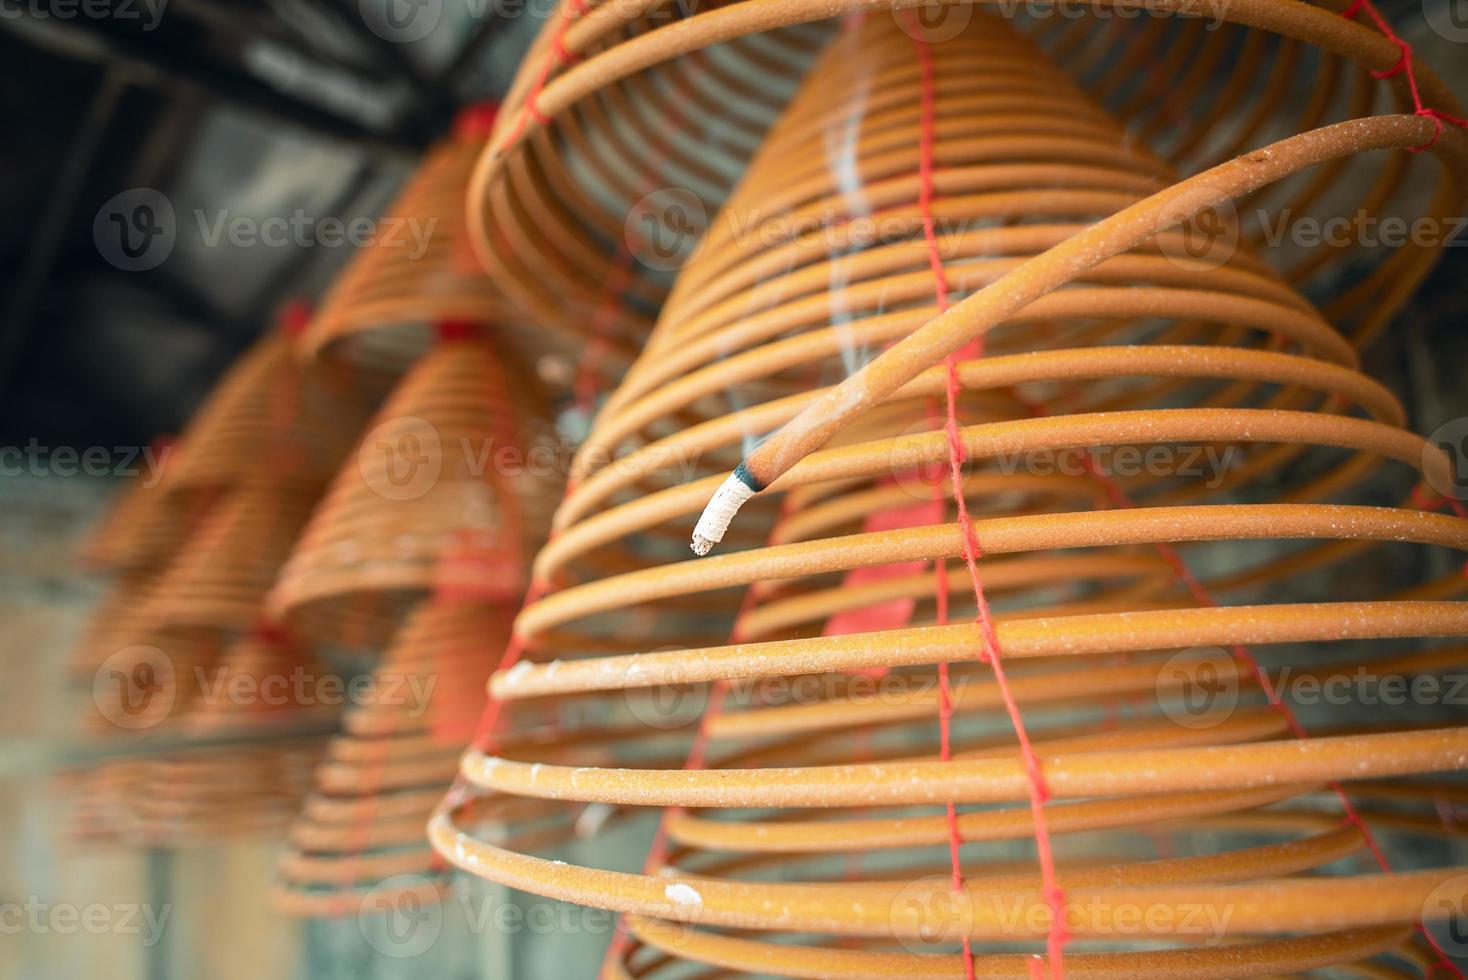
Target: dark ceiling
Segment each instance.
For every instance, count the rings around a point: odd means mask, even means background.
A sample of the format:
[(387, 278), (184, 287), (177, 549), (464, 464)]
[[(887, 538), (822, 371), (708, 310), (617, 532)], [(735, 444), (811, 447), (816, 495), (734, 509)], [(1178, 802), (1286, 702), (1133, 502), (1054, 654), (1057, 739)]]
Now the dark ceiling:
[(534, 27), (532, 10), (502, 18), (488, 0), (0, 0), (0, 104), (7, 137), (0, 145), (0, 277), (0, 443), (115, 447), (145, 444), (155, 434), (177, 430), (214, 378), (289, 297), (317, 295), (349, 251), (306, 241), (275, 248), (189, 247), (182, 233), (168, 261), (145, 271), (122, 271), (106, 261), (93, 238), (93, 220), (110, 197), (139, 187), (160, 190), (173, 203), (181, 225), (223, 213), (349, 218), (377, 213), (425, 145), (447, 130), (457, 106), (502, 92)]
[[(145, 271), (122, 271), (102, 257), (92, 225), (104, 203), (135, 188), (164, 192), (180, 216), (304, 214), (345, 218), (378, 213), (425, 145), (447, 129), (457, 106), (505, 91), (548, 0), (0, 0), (0, 94), (6, 138), (0, 145), (0, 278), (0, 445), (143, 446), (159, 433), (176, 432), (219, 373), (290, 297), (319, 295), (350, 249), (305, 242), (277, 248), (202, 247), (196, 235), (181, 235), (168, 261)], [(1368, 367), (1408, 401), (1420, 431), (1468, 411), (1457, 367), (1468, 361), (1467, 241), (1459, 241), (1385, 341), (1368, 355)], [(1425, 56), (1462, 89), (1468, 65), (1459, 48), (1424, 34)], [(1400, 25), (1421, 24), (1417, 0), (1382, 5)]]

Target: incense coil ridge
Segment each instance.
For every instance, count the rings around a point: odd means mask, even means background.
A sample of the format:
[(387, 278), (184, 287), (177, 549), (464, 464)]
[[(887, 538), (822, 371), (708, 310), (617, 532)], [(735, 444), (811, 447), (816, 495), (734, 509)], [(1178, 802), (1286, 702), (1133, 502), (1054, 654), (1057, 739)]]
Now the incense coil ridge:
[[(1032, 21), (1026, 26), (1055, 61), (1127, 125), (1129, 134), (1155, 148), (1181, 174), (1210, 168), (1281, 135), (1317, 129), (1332, 121), (1414, 110), (1410, 88), (1383, 86), (1383, 78), (1406, 78), (1399, 64), (1384, 68), (1365, 66), (1354, 52), (1316, 47), (1309, 33), (1276, 36), (1209, 17), (1160, 19), (1133, 33), (1121, 22), (1102, 23), (1093, 15), (1059, 23), (1053, 18)], [(1428, 162), (1408, 153), (1333, 160), (1301, 179), (1263, 187), (1226, 205), (1229, 217), (1249, 218), (1237, 232), (1359, 348), (1380, 336), (1435, 264), (1461, 202), (1454, 184), (1433, 179)], [(1419, 60), (1414, 70), (1433, 91), (1423, 103), (1461, 117), (1453, 97)], [(1331, 1), (1315, 5), (1373, 28), (1362, 6)], [(1129, 37), (1123, 56), (1107, 48), (1120, 34)]]
[(153, 615), (143, 606), (141, 620), (118, 624), (124, 628), (108, 631), (105, 643), (97, 642), (88, 673), (82, 678), (91, 688), (86, 720), (91, 733), (112, 736), (123, 734), (145, 735), (177, 729), (197, 704), (203, 692), (202, 673), (218, 665), (227, 641), (219, 631), (199, 627), (161, 628), (152, 623)]
[[(510, 724), (471, 747), (460, 765), (465, 783), (429, 825), (437, 853), (466, 872), (553, 898), (626, 912), (633, 939), (608, 961), (607, 976), (678, 975), (687, 966), (806, 977), (963, 975), (956, 943), (972, 940), (978, 975), (1025, 977), (1052, 929), (1034, 862), (1033, 771), (1017, 751), (1007, 704), (1012, 695), (1034, 740), (1073, 938), (1066, 960), (1073, 976), (1266, 976), (1338, 965), (1419, 976), (1434, 956), (1412, 933), (1468, 893), (1461, 865), (1376, 873), (1366, 836), (1334, 810), (1331, 782), (1404, 780), (1378, 814), (1373, 781), (1361, 794), (1381, 833), (1456, 838), (1434, 818), (1433, 803), (1468, 759), (1468, 728), (1441, 703), (1408, 720), (1328, 710), (1304, 739), (1263, 683), (1283, 670), (1435, 677), (1462, 667), (1468, 610), (1461, 601), (1468, 520), (1422, 508), (1451, 483), (1442, 452), (1406, 430), (1400, 402), (1360, 372), (1355, 346), (1244, 241), (1196, 254), (1150, 213), (1194, 189), (1016, 34), (980, 14), (956, 36), (930, 41), (872, 15), (836, 36), (753, 160), (725, 210), (756, 224), (743, 238), (717, 220), (674, 286), (643, 354), (598, 416), (534, 573), (546, 589), (514, 623), (525, 657), (490, 680)], [(1005, 274), (1040, 267), (1060, 283), (996, 322), (956, 357), (955, 432), (945, 431), (946, 368), (935, 362), (840, 427), (748, 503), (719, 556), (678, 561), (688, 523), (760, 438), (833, 394), (854, 368), (938, 318), (941, 291), (958, 311)], [(641, 874), (558, 863), (539, 850), (488, 841), (516, 827), (474, 809), (508, 797), (558, 809), (567, 821), (587, 808), (662, 808), (665, 843)], [(1321, 157), (1426, 143), (1434, 128), (1420, 116), (1355, 121), (1218, 168), (1223, 184), (1254, 167), (1277, 178)], [(946, 483), (952, 437), (961, 445), (961, 481), (1008, 680), (996, 679), (963, 561), (968, 546)], [(563, 734), (555, 757), (516, 739), (517, 721), (562, 703), (625, 735), (612, 743)], [(1046, 255), (1122, 214), (1148, 216), (1139, 243), (1104, 261), (1046, 266)], [(1185, 689), (1212, 677), (1238, 700), (1210, 724), (1178, 714)], [(1236, 4), (1228, 12), (1299, 33), (1325, 24), (1301, 5)], [(692, 719), (655, 719), (637, 697), (651, 690), (708, 699)], [(938, 663), (955, 685), (951, 760), (940, 749)], [(1432, 149), (1456, 198), (1464, 140), (1449, 130)], [(943, 803), (957, 803), (963, 887), (950, 884)], [(1222, 930), (1199, 935), (1179, 923), (1184, 905), (1237, 914)], [(1162, 908), (1171, 919), (1127, 934), (1104, 907)], [(848, 220), (875, 212), (893, 220), (888, 239), (853, 242)], [(1386, 59), (1366, 33), (1345, 24), (1323, 42)], [(807, 235), (782, 231), (802, 209), (835, 213)], [(1363, 566), (1405, 582), (1382, 596), (1363, 586)], [(1213, 472), (1190, 473), (1185, 450), (1218, 458)], [(831, 129), (849, 133), (849, 155), (826, 155)], [(1124, 446), (1151, 463), (1128, 469), (1115, 460)], [(1260, 646), (1261, 672), (1235, 651)], [(863, 175), (854, 191), (829, 170)]]
[(271, 613), (314, 641), (349, 646), (382, 645), (411, 607), (446, 579), (469, 580), (479, 592), (517, 597), (523, 590), (527, 557), (549, 520), (559, 467), (531, 452), (548, 434), (536, 428), (544, 416), (539, 393), (483, 336), (446, 336), (402, 378), (362, 436), (356, 452), (343, 465), (280, 574), (268, 600)]

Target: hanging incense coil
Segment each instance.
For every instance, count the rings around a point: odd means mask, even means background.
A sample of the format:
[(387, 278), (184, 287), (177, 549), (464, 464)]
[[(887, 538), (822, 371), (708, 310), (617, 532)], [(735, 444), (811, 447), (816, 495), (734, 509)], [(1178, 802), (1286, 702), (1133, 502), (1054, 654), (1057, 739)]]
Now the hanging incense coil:
[[(193, 627), (163, 628), (145, 625), (109, 635), (110, 643), (97, 649), (100, 658), (83, 679), (89, 683), (91, 696), (86, 714), (87, 726), (93, 733), (110, 736), (158, 734), (176, 726), (192, 711), (203, 691), (204, 673), (217, 666), (226, 642), (218, 631)], [(145, 614), (144, 622), (151, 622), (152, 614)]]
[(325, 739), (319, 738), (267, 740), (257, 744), (203, 745), (107, 761), (87, 769), (66, 772), (59, 783), (65, 797), (66, 839), (84, 843), (110, 843), (161, 848), (194, 846), (230, 837), (280, 834), (308, 788), (310, 775), (325, 746)]
[(131, 643), (131, 638), (148, 626), (148, 620), (143, 614), (147, 600), (159, 578), (156, 569), (121, 573), (93, 609), (72, 647), (68, 659), (68, 673), (73, 679), (89, 681), (100, 665), (111, 655)]
[(436, 325), (442, 322), (507, 325), (513, 319), (503, 300), (477, 263), (467, 241), (463, 200), (470, 174), (495, 117), (491, 107), (472, 107), (463, 113), (453, 135), (434, 146), (384, 215), (375, 221), (373, 242), (361, 248), (331, 288), (300, 342), (311, 356), (393, 374), (399, 373), (434, 345)]
[[(471, 191), (470, 219), (475, 251), (505, 295), (535, 322), (604, 346), (603, 356), (615, 362), (634, 354), (649, 331), (675, 270), (710, 209), (722, 201), (765, 131), (784, 104), (826, 33), (819, 27), (801, 27), (737, 39), (608, 86), (594, 98), (557, 119), (553, 136), (526, 133), (525, 152), (509, 166), (505, 182), (489, 181), (489, 158), (480, 161)], [(571, 4), (550, 18), (527, 55), (506, 101), (495, 133), (522, 132), (527, 102), (573, 60), (614, 53), (618, 45), (678, 16), (670, 7), (589, 30), (590, 24), (569, 22)]]
[(307, 644), (272, 623), (261, 621), (228, 648), (216, 666), (201, 674), (201, 699), (186, 722), (191, 736), (206, 738), (276, 735), (283, 731), (334, 730), (344, 699), (345, 681), (321, 662)]
[(196, 528), (215, 500), (215, 494), (200, 493), (181, 498), (170, 493), (168, 476), (179, 469), (178, 445), (172, 440), (155, 440), (139, 465), (139, 475), (122, 490), (100, 525), (83, 546), (81, 561), (90, 568), (136, 574), (154, 572), (171, 559), (189, 533)]
[(316, 778), (316, 784), (290, 834), (292, 850), (279, 865), (278, 903), (289, 912), (311, 915), (356, 914), (366, 893), (381, 895), (384, 880), (393, 879), (396, 886), (438, 894), (426, 885), (446, 883), (445, 871), (423, 838), (422, 827), (456, 773), (461, 747), (475, 729), (494, 652), (506, 643), (512, 612), (503, 602), (440, 598), (421, 604), (396, 637), (372, 675), (367, 700), (355, 701), (344, 720), (344, 734), (334, 739)]
[(308, 313), (302, 305), (288, 305), (279, 328), (262, 336), (227, 372), (192, 419), (181, 439), (178, 464), (169, 471), (167, 485), (172, 493), (219, 491), (262, 479), (306, 487), (323, 487), (349, 452), (384, 389), (382, 379), (362, 372), (350, 373), (338, 366), (299, 362), (292, 347)]
[(138, 768), (130, 774), (129, 841), (155, 847), (189, 846), (232, 836), (278, 835), (285, 827), (310, 787), (311, 772), (321, 757), (326, 741), (324, 736), (227, 745), (206, 745), (132, 763)]
[(189, 627), (243, 633), (257, 620), (262, 602), (311, 514), (316, 498), (315, 492), (284, 483), (276, 485), (257, 483), (231, 493), (217, 505), (163, 575), (146, 608), (146, 615), (165, 628)]
[(518, 596), (523, 590), (527, 557), (546, 527), (561, 469), (536, 427), (544, 417), (538, 396), (485, 339), (471, 335), (443, 340), (404, 377), (368, 428), (354, 456), (343, 467), (281, 573), (269, 599), (272, 612), (308, 638), (347, 647), (382, 646), (409, 609), (445, 577), (468, 579), (480, 595)]
[(148, 764), (139, 758), (124, 758), (99, 764), (90, 768), (67, 771), (59, 774), (55, 782), (65, 819), (63, 837), (66, 841), (87, 844), (123, 844), (136, 831), (131, 804), (138, 784), (144, 776)]
[[(1152, 19), (1141, 31), (1114, 20), (1105, 24), (1097, 7), (1092, 15), (1034, 20), (1027, 25), (1061, 67), (1126, 123), (1130, 134), (1156, 149), (1182, 174), (1213, 167), (1283, 134), (1318, 128), (1337, 120), (1368, 116), (1373, 112), (1412, 112), (1411, 92), (1382, 85), (1381, 74), (1405, 77), (1391, 65), (1380, 69), (1360, 59), (1353, 44), (1342, 52), (1315, 47), (1317, 32), (1335, 25), (1315, 15), (1313, 29), (1279, 37), (1212, 17)], [(1242, 219), (1238, 233), (1320, 308), (1322, 315), (1361, 347), (1377, 339), (1434, 265), (1454, 224), (1460, 190), (1453, 182), (1439, 182), (1429, 161), (1400, 153), (1342, 159), (1323, 165), (1305, 179), (1274, 184), (1243, 196), (1226, 209)], [(1414, 71), (1433, 92), (1425, 103), (1454, 114), (1454, 99), (1420, 62)], [(1128, 49), (1120, 64), (1111, 55), (1123, 35)], [(1345, 13), (1349, 3), (1318, 3), (1326, 12)], [(1370, 29), (1370, 21), (1363, 11), (1355, 18)]]
[[(1423, 969), (1434, 955), (1412, 937), (1418, 920), (1439, 921), (1468, 894), (1468, 869), (1455, 865), (1378, 874), (1365, 831), (1343, 819), (1329, 782), (1402, 780), (1376, 831), (1399, 858), (1402, 833), (1453, 837), (1435, 818), (1436, 775), (1465, 767), (1468, 732), (1449, 705), (1425, 705), (1403, 720), (1331, 704), (1309, 739), (1276, 693), (1286, 675), (1438, 677), (1461, 666), (1466, 650), (1435, 639), (1468, 635), (1467, 520), (1419, 508), (1449, 473), (1440, 450), (1407, 431), (1398, 399), (1359, 372), (1354, 346), (1246, 245), (1190, 255), (1167, 229), (1100, 263), (1071, 254), (1065, 285), (1004, 316), (956, 359), (953, 426), (944, 425), (950, 374), (935, 363), (844, 424), (748, 504), (716, 557), (669, 563), (691, 518), (723, 482), (726, 462), (810, 405), (829, 405), (850, 369), (935, 319), (945, 290), (956, 313), (1012, 269), (1046, 266), (1045, 250), (1101, 235), (1111, 217), (1177, 180), (1167, 161), (1140, 144), (1010, 29), (977, 13), (970, 27), (939, 41), (876, 14), (841, 32), (776, 125), (694, 259), (683, 269), (644, 354), (600, 414), (534, 573), (551, 588), (515, 621), (528, 658), (490, 681), (513, 717), (571, 698), (598, 724), (642, 722), (612, 745), (564, 736), (557, 759), (512, 741), (481, 740), (462, 759), (467, 792), (452, 795), (429, 827), (437, 853), (464, 871), (540, 895), (626, 912), (633, 940), (609, 962), (607, 976), (681, 975), (691, 967), (799, 977), (963, 976), (959, 941), (971, 942), (976, 975), (1027, 977), (1065, 914), (1070, 976), (1273, 976), (1350, 963), (1360, 975), (1391, 975), (1386, 954)], [(579, 813), (584, 807), (662, 808), (665, 840), (641, 875), (560, 863), (535, 850), (493, 843), (475, 801), (509, 797)], [(1381, 68), (1387, 57), (1365, 31), (1295, 4), (1231, 5), (1229, 15), (1299, 33)], [(1305, 141), (1340, 152), (1426, 143), (1434, 128), (1424, 117), (1386, 116)], [(648, 754), (647, 740), (685, 732), (637, 700), (652, 691), (708, 702), (685, 769)], [(946, 471), (951, 452), (966, 463), (958, 482), (979, 546), (974, 559), (987, 601), (973, 598)], [(1034, 864), (1040, 832), (1025, 799), (1038, 799), (1054, 842), (1058, 906)], [(1221, 175), (1298, 164), (1297, 142), (1224, 167)], [(876, 243), (852, 240), (849, 219), (881, 208), (896, 230)], [(1450, 131), (1434, 146), (1453, 194), (1465, 142)], [(851, 134), (831, 169), (863, 178), (854, 188), (822, 172), (831, 129)], [(733, 610), (739, 590), (748, 590), (732, 643), (701, 638)], [(788, 234), (790, 214), (834, 207), (817, 232)], [(1203, 687), (1231, 699), (1201, 716), (1187, 705)], [(956, 713), (945, 723), (938, 664), (946, 664)], [(727, 414), (690, 426), (696, 407), (723, 398)], [(1122, 907), (1157, 911), (1133, 929), (1112, 913)], [(720, 10), (721, 37), (756, 5)], [(1185, 907), (1213, 914), (1203, 931), (1182, 924)], [(1036, 761), (1026, 761), (1013, 729), (1021, 716)], [(992, 600), (995, 644), (979, 622)], [(782, 4), (759, 27), (805, 8)]]

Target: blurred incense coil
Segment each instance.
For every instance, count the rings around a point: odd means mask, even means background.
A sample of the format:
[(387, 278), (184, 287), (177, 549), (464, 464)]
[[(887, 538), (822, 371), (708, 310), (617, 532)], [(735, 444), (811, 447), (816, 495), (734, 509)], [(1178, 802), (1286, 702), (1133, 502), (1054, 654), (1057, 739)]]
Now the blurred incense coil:
[[(90, 702), (87, 713), (88, 726), (94, 733), (112, 736), (156, 734), (174, 729), (193, 709), (204, 692), (206, 673), (219, 663), (226, 641), (218, 631), (194, 627), (165, 629), (146, 625), (109, 634), (109, 644), (98, 646), (97, 654), (107, 651), (84, 679), (90, 682)], [(143, 620), (152, 622), (150, 613)]]
[(197, 531), (191, 535), (150, 596), (146, 613), (165, 628), (194, 627), (242, 634), (257, 620), (262, 603), (312, 511), (316, 494), (284, 483), (277, 485), (259, 483), (233, 492), (213, 509)]
[(331, 365), (299, 362), (293, 350), (293, 337), (307, 313), (302, 307), (290, 306), (279, 328), (265, 334), (229, 369), (194, 416), (180, 440), (179, 462), (168, 470), (167, 489), (176, 494), (236, 488), (250, 482), (294, 485), (299, 488), (323, 487), (353, 447), (362, 426), (380, 398), (384, 386), (381, 378)]
[(159, 576), (155, 569), (120, 573), (102, 598), (93, 608), (71, 649), (68, 664), (68, 674), (72, 679), (89, 681), (97, 669), (107, 658), (120, 649), (133, 643), (138, 633), (148, 627), (151, 619), (145, 614), (148, 595), (156, 586)]
[(402, 379), (363, 436), (354, 457), (343, 466), (280, 575), (270, 597), (270, 611), (309, 639), (351, 647), (382, 646), (413, 604), (449, 578), (477, 596), (518, 597), (524, 590), (527, 558), (547, 527), (562, 469), (539, 428), (545, 417), (539, 396), (486, 339), (471, 335), (443, 340)]
[(80, 843), (110, 843), (154, 847), (190, 847), (229, 837), (280, 834), (309, 787), (310, 774), (325, 746), (325, 738), (269, 740), (254, 744), (196, 746), (106, 761), (86, 769), (64, 773), (59, 788), (66, 800), (66, 838)]
[(136, 785), (143, 777), (147, 763), (135, 758), (126, 758), (99, 764), (90, 768), (73, 770), (61, 773), (54, 782), (66, 819), (62, 834), (66, 841), (83, 844), (124, 844), (135, 830), (131, 804)]
[(140, 574), (153, 571), (170, 560), (190, 531), (196, 528), (215, 500), (215, 494), (202, 493), (181, 497), (171, 494), (165, 477), (180, 467), (177, 462), (178, 446), (173, 440), (157, 440), (148, 450), (138, 477), (121, 491), (100, 525), (84, 545), (80, 559), (90, 568)]
[(325, 737), (309, 737), (190, 748), (141, 761), (130, 796), (131, 840), (158, 847), (190, 846), (229, 836), (279, 835), (310, 788), (311, 775), (326, 745)]
[(472, 169), (487, 137), (494, 113), (484, 107), (473, 107), (462, 115), (454, 135), (433, 146), (395, 201), (375, 223), (377, 231), (371, 243), (363, 247), (333, 285), (299, 342), (312, 357), (398, 374), (434, 345), (436, 325), (442, 322), (503, 325), (513, 321), (508, 307), (474, 258), (467, 237), (464, 196)]
[(437, 891), (422, 886), (445, 883), (445, 870), (424, 840), (423, 826), (455, 774), (462, 747), (471, 735), (484, 703), (486, 682), (497, 652), (507, 640), (512, 611), (505, 603), (461, 598), (441, 598), (423, 602), (400, 630), (370, 678), (367, 700), (355, 701), (344, 719), (344, 733), (334, 739), (316, 778), (316, 786), (290, 832), (291, 849), (278, 868), (278, 903), (286, 911), (306, 915), (356, 914), (366, 894), (380, 895), (385, 881), (405, 876), (394, 884), (437, 897)]
[[(1461, 840), (1435, 804), (1468, 755), (1468, 727), (1449, 703), (1420, 704), (1402, 716), (1331, 702), (1310, 717), (1314, 738), (1278, 694), (1289, 678), (1440, 677), (1462, 666), (1468, 632), (1467, 520), (1425, 509), (1451, 481), (1443, 451), (1405, 430), (1401, 403), (1358, 370), (1355, 347), (1244, 242), (1194, 253), (1169, 229), (1098, 265), (1045, 255), (1176, 182), (1175, 173), (1009, 28), (976, 12), (970, 25), (940, 40), (879, 14), (846, 26), (755, 157), (699, 254), (683, 270), (644, 353), (599, 415), (534, 573), (551, 587), (515, 620), (526, 659), (491, 678), (511, 734), (478, 738), (429, 834), (440, 856), (466, 872), (553, 898), (628, 912), (633, 942), (615, 949), (606, 976), (680, 976), (692, 968), (801, 977), (962, 976), (959, 941), (972, 941), (977, 975), (1028, 977), (1054, 935), (1029, 799), (1043, 800), (1076, 976), (1278, 976), (1338, 965), (1364, 975), (1422, 975), (1434, 956), (1412, 934), (1419, 919), (1437, 925), (1468, 896), (1468, 868), (1436, 849), (1445, 866), (1378, 874), (1373, 849), (1421, 860), (1413, 837)], [(936, 362), (848, 424), (749, 503), (719, 556), (668, 564), (692, 518), (723, 481), (722, 463), (825, 396), (857, 365), (926, 324), (1026, 263), (1066, 282), (998, 323), (947, 367)], [(589, 807), (663, 808), (662, 839), (641, 875), (554, 862), (473, 809), (508, 797), (553, 807), (567, 820)], [(1288, 169), (1322, 146), (1341, 153), (1423, 144), (1433, 129), (1423, 117), (1395, 115), (1349, 124), (1220, 168), (1219, 181), (1257, 166)], [(1226, 10), (1364, 57), (1360, 68), (1391, 67), (1370, 32), (1298, 4), (1236, 3)], [(616, 741), (561, 732), (556, 757), (515, 739), (518, 719), (574, 699), (583, 726), (627, 726)], [(1365, 808), (1374, 836), (1344, 817), (1332, 785), (1391, 779), (1401, 792)], [(974, 521), (978, 601), (946, 466), (962, 460), (957, 486)], [(1433, 149), (1456, 201), (1466, 141), (1450, 129)], [(898, 230), (877, 244), (848, 238), (849, 220), (880, 207)], [(818, 234), (782, 235), (791, 214), (834, 207)], [(738, 589), (748, 590), (730, 642), (705, 637), (734, 611)], [(1122, 907), (1161, 910), (1134, 929), (1113, 912)], [(832, 130), (850, 134), (848, 154), (825, 163)], [(671, 735), (685, 738), (677, 761), (648, 749)], [(695, 407), (722, 398), (732, 410), (701, 424)], [(736, 23), (754, 4), (720, 8), (721, 31)], [(1019, 752), (1016, 721), (1022, 718), (1037, 762)], [(1209, 913), (1205, 929), (1184, 924), (1184, 907)], [(979, 623), (992, 602), (995, 646)], [(748, 236), (721, 233), (753, 215)], [(808, 8), (788, 4), (753, 26)]]
[(198, 737), (245, 736), (253, 737), (312, 729), (334, 728), (346, 697), (347, 681), (318, 660), (308, 645), (272, 624), (261, 622), (232, 644), (215, 667), (205, 672), (201, 701), (186, 721), (191, 735)]

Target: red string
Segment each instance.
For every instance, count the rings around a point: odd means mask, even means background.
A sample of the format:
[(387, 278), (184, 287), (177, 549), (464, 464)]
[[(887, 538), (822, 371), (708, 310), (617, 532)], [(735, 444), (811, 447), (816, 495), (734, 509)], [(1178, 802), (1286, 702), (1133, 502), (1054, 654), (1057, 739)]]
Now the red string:
[(464, 340), (473, 337), (477, 331), (477, 325), (471, 322), (456, 320), (441, 320), (434, 325), (439, 342), (446, 342)]
[(1400, 58), (1391, 69), (1370, 72), (1373, 77), (1384, 80), (1404, 73), (1414, 109), (1414, 114), (1431, 120), (1435, 128), (1433, 137), (1426, 143), (1409, 149), (1413, 153), (1422, 152), (1433, 147), (1443, 135), (1445, 122), (1468, 129), (1468, 119), (1463, 119), (1424, 105), (1420, 92), (1414, 64), (1414, 55), (1412, 46), (1396, 33), (1370, 0), (1354, 0), (1341, 14), (1348, 19), (1354, 19), (1363, 9), (1381, 33), (1400, 50)]
[(292, 299), (283, 305), (278, 318), (279, 328), (287, 337), (294, 338), (300, 336), (306, 329), (309, 324), (313, 314), (313, 309), (310, 303), (302, 299)]
[(281, 624), (262, 615), (250, 627), (249, 636), (252, 640), (273, 646), (283, 646), (289, 642), (288, 634)]
[(549, 49), (528, 92), (524, 105), (505, 141), (505, 146), (518, 141), (523, 135), (529, 120), (533, 117), (539, 125), (547, 125), (550, 120), (538, 108), (538, 100), (552, 72), (559, 66), (570, 63), (573, 59), (572, 53), (565, 47), (564, 38), (567, 30), (574, 21), (587, 10), (587, 0), (568, 0), (551, 36)]
[(500, 106), (497, 100), (484, 100), (465, 106), (459, 110), (454, 121), (453, 132), (456, 139), (467, 142), (471, 141), (476, 142), (485, 140), (491, 135)]
[[(1063, 948), (1069, 938), (1064, 923), (1064, 893), (1057, 881), (1053, 850), (1044, 805), (1051, 795), (1004, 668), (1002, 651), (977, 564), (982, 552), (966, 503), (962, 477), (965, 455), (957, 419), (957, 402), (961, 387), (954, 354), (944, 359), (947, 371), (945, 431), (948, 443), (948, 466), (959, 525), (963, 536), (963, 556), (976, 600), (978, 625), (984, 642), (978, 660), (991, 666), (1005, 709), (1016, 735), (1029, 784), (1029, 798), (1044, 899), (1051, 913), (1047, 943), (1047, 954), (1052, 980), (1064, 980)], [(930, 267), (934, 276), (936, 305), (940, 314), (948, 309), (948, 288), (937, 242), (932, 206), (934, 191), (933, 166), (936, 137), (936, 81), (931, 47), (920, 35), (920, 22), (910, 19), (921, 71), (922, 102), (919, 175), (920, 179), (919, 206)], [(939, 664), (942, 759), (948, 760), (952, 702), (947, 687), (947, 663)], [(946, 804), (954, 890), (962, 891), (962, 872), (959, 857), (960, 838), (953, 803)], [(966, 935), (963, 942), (966, 979), (975, 976), (970, 942)], [(1044, 967), (1037, 958), (1028, 962), (1032, 976)], [(940, 572), (939, 591), (945, 598), (939, 609), (946, 607), (946, 589)], [(982, 354), (981, 346), (976, 344), (961, 353)]]

